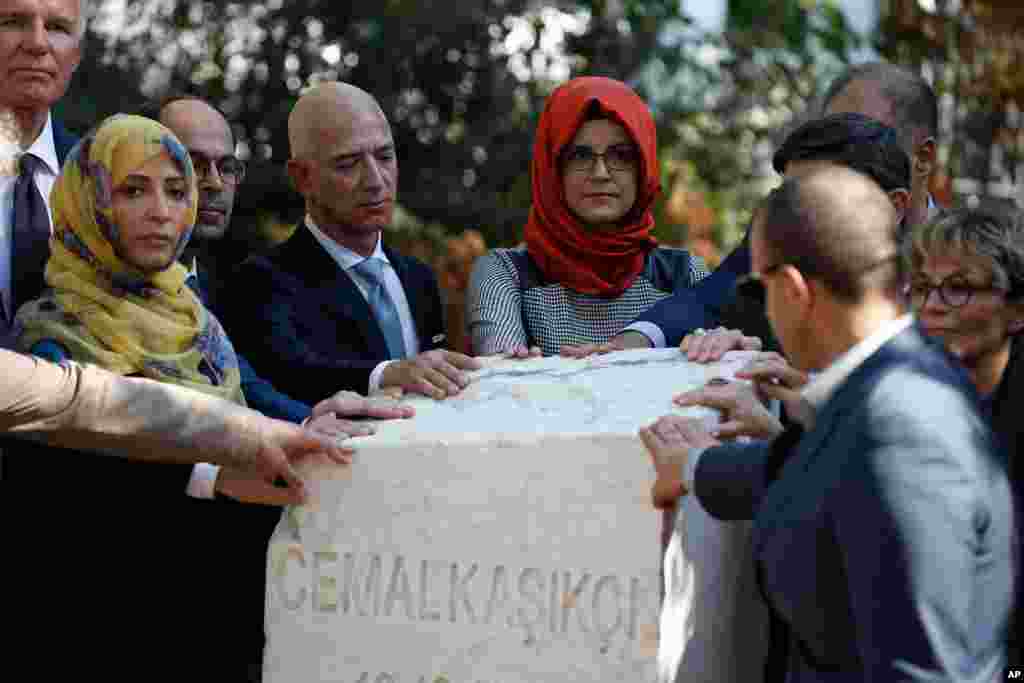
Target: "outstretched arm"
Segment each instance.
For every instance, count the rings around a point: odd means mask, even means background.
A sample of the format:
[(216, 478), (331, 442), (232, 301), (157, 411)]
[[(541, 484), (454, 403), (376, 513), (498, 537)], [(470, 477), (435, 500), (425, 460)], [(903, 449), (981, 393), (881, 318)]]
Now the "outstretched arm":
[(339, 462), (347, 461), (349, 452), (297, 426), (266, 418), (254, 411), (188, 389), (143, 379), (123, 378), (92, 366), (82, 366), (72, 363), (57, 365), (32, 357), (0, 349), (0, 431), (32, 437), (55, 446), (113, 453), (142, 460), (181, 463), (208, 462), (262, 472), (269, 476), (280, 476), (301, 491), (301, 483), (290, 462), (319, 451)]

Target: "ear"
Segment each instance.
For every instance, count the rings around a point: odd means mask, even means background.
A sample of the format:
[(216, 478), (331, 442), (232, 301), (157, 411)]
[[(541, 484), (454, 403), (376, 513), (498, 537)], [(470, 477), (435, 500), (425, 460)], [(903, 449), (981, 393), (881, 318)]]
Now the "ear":
[(810, 281), (794, 266), (787, 264), (781, 268), (778, 277), (781, 282), (782, 292), (788, 307), (794, 311), (800, 313), (801, 317), (805, 317), (811, 313), (816, 297)]
[(890, 200), (898, 215), (899, 219), (905, 218), (910, 201), (910, 192), (905, 189), (897, 189), (891, 191), (888, 193)]
[(312, 180), (313, 170), (309, 161), (299, 159), (288, 159), (286, 166), (287, 172), (294, 188), (303, 196), (307, 196), (312, 188)]
[(929, 136), (916, 147), (912, 163), (912, 175), (918, 177), (929, 178), (933, 173), (936, 167), (937, 147), (935, 139)]

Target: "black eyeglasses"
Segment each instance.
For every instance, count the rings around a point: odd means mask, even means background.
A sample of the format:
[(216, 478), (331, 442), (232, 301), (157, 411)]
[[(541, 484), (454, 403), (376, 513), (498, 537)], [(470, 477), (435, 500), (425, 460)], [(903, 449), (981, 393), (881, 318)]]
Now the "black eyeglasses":
[(936, 284), (924, 279), (913, 280), (906, 288), (906, 292), (910, 299), (912, 306), (916, 309), (922, 309), (933, 291), (938, 291), (940, 299), (946, 306), (957, 308), (967, 305), (971, 301), (975, 294), (996, 291), (1006, 292), (1005, 288), (998, 287), (991, 285), (983, 286), (973, 285), (961, 275), (956, 273), (945, 278)]
[(639, 151), (635, 146), (626, 144), (618, 144), (608, 148), (602, 153), (598, 153), (591, 147), (587, 145), (570, 145), (563, 154), (563, 163), (566, 171), (572, 173), (589, 173), (595, 168), (597, 159), (601, 159), (609, 171), (626, 171), (635, 169), (639, 160)]
[(233, 156), (227, 156), (217, 160), (211, 159), (203, 155), (190, 151), (190, 154), (198, 181), (210, 178), (215, 168), (222, 181), (226, 183), (237, 185), (241, 183), (245, 176), (246, 166), (243, 161)]
[(779, 270), (783, 266), (789, 264), (786, 262), (780, 262), (769, 267), (759, 272), (753, 272), (737, 279), (735, 286), (737, 292), (740, 296), (749, 300), (764, 308), (766, 301), (766, 290), (764, 282), (764, 278), (773, 274)]

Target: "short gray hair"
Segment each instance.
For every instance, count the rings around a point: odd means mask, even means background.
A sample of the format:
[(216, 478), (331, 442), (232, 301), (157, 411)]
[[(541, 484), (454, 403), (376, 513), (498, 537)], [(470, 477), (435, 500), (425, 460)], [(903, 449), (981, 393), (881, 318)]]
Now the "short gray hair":
[(990, 206), (944, 210), (931, 221), (914, 226), (907, 235), (902, 250), (907, 269), (911, 271), (919, 267), (928, 255), (952, 252), (981, 258), (990, 264), (994, 286), (1006, 289), (1008, 301), (1024, 301), (1024, 212), (1017, 208)]
[(912, 155), (915, 131), (921, 130), (925, 137), (935, 138), (938, 134), (938, 108), (936, 95), (932, 87), (917, 73), (901, 66), (882, 61), (850, 66), (830, 84), (822, 101), (822, 110), (827, 109), (830, 103), (854, 81), (863, 81), (877, 84), (886, 100), (891, 104), (895, 127), (899, 133), (908, 155)]

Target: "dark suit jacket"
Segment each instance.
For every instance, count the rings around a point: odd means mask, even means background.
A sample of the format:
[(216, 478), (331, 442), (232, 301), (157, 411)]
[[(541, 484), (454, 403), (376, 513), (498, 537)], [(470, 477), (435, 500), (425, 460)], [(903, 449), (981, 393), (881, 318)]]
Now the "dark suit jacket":
[(52, 125), (55, 149), (59, 163), (62, 165), (73, 147), (78, 142), (79, 138), (63, 127), (59, 120), (52, 118)]
[[(19, 662), (36, 668), (39, 680), (71, 680), (85, 671), (103, 671), (104, 680), (135, 680), (143, 666), (159, 668), (160, 674), (187, 680), (205, 668), (208, 651), (203, 647), (182, 649), (183, 639), (215, 637), (206, 629), (219, 608), (216, 584), (220, 567), (204, 553), (215, 541), (198, 510), (202, 501), (193, 501), (184, 494), (192, 466), (147, 463), (8, 440), (4, 447), (4, 480), (0, 500), (6, 540), (12, 549), (5, 570), (4, 622), (17, 625), (5, 646), (5, 662), (13, 668)], [(57, 656), (46, 642), (64, 642)], [(189, 664), (189, 652), (196, 652), (196, 662)]]
[[(292, 238), (264, 255), (251, 256), (230, 277), (224, 293), (226, 325), (233, 341), (260, 374), (286, 394), (312, 404), (344, 388), (365, 394), (373, 367), (389, 358), (384, 336), (361, 291), (304, 226), (299, 226)], [(444, 346), (444, 320), (439, 288), (431, 269), (416, 259), (400, 255), (385, 246), (384, 250), (403, 285), (423, 351)]]
[[(296, 423), (300, 423), (312, 414), (310, 406), (281, 393), (269, 382), (260, 377), (241, 353), (237, 353), (241, 378), (242, 390), (248, 406), (270, 417)], [(187, 281), (205, 305), (209, 308), (209, 296), (210, 286), (205, 271), (200, 268), (195, 279), (191, 275)]]
[[(1020, 408), (1024, 403), (1024, 339), (1017, 337), (1012, 342), (1010, 360), (999, 385), (989, 401), (989, 406), (994, 428), (1006, 451), (1011, 482), (1015, 496), (1018, 511), (1024, 501), (1024, 463), (1022, 453), (1024, 446), (1024, 422), (1021, 418)], [(1020, 585), (1009, 640), (1009, 662), (1014, 665), (1024, 664), (1024, 587)], [(1024, 538), (1018, 528), (1018, 544), (1024, 543)]]
[[(748, 235), (740, 245), (728, 255), (714, 271), (691, 288), (679, 291), (663, 299), (639, 316), (634, 322), (649, 322), (658, 326), (665, 335), (667, 348), (678, 345), (685, 335), (697, 328), (712, 328), (720, 324), (723, 310), (733, 297), (733, 290), (736, 279), (750, 272), (749, 230)], [(743, 320), (734, 318), (732, 327)]]
[(774, 482), (769, 475), (772, 444), (728, 445), (707, 450), (699, 461), (693, 486), (705, 509), (720, 519), (754, 518), (753, 544), (762, 590), (771, 608), (789, 626), (789, 682), (990, 681), (1002, 676), (1004, 641), (1016, 574), (1012, 552), (1014, 516), (1006, 467), (965, 374), (950, 363), (948, 356), (910, 329), (895, 337), (853, 372), (819, 411), (813, 428), (789, 449)]
[[(134, 679), (140, 667), (159, 659), (161, 674), (190, 681), (198, 671), (218, 680), (246, 680), (247, 670), (261, 661), (263, 638), (263, 604), (267, 543), (281, 512), (275, 507), (242, 504), (219, 495), (215, 500), (196, 500), (185, 495), (193, 466), (147, 463), (12, 441), (5, 464), (3, 508), (7, 519), (17, 519), (36, 506), (51, 506), (51, 514), (33, 515), (7, 534), (21, 539), (15, 545), (32, 560), (10, 570), (10, 581), (28, 589), (5, 602), (10, 619), (33, 624), (38, 614), (67, 609), (74, 613), (63, 621), (77, 656), (50, 661), (52, 677), (66, 677), (77, 668), (103, 669), (112, 681)], [(27, 628), (18, 636), (26, 639), (15, 650), (28, 653), (51, 636)], [(183, 629), (198, 641), (218, 642), (215, 651), (199, 647), (182, 654), (179, 645)], [(64, 347), (52, 342), (35, 346), (49, 360), (57, 362), (70, 358)], [(61, 584), (71, 565), (74, 585), (89, 587), (66, 594), (46, 587)], [(127, 652), (109, 662), (105, 651), (112, 639), (125, 645)], [(114, 626), (109, 629), (90, 628), (89, 621), (99, 612)], [(39, 622), (39, 628), (50, 629), (49, 622)]]

